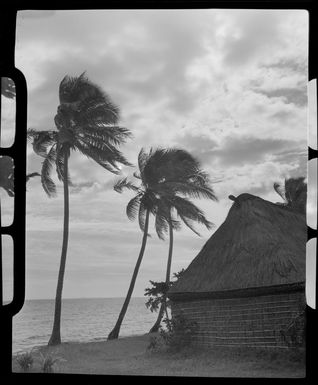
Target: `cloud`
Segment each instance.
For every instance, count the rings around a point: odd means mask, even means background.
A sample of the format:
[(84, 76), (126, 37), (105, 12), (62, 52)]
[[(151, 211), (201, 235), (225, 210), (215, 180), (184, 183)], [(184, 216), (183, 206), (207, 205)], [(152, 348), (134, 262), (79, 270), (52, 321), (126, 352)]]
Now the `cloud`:
[[(254, 164), (261, 162), (267, 157), (275, 155), (276, 153), (281, 156), (279, 159), (282, 161), (282, 150), (294, 146), (295, 148), (295, 142), (288, 140), (266, 138), (266, 139), (250, 136), (244, 136), (238, 134), (223, 138), (222, 141), (218, 142), (207, 135), (201, 134), (203, 135), (187, 133), (182, 136), (177, 136), (174, 141), (179, 146), (183, 147), (199, 158), (204, 164), (214, 163), (226, 167), (235, 165)], [(295, 155), (295, 153), (288, 152), (288, 155)]]
[(298, 57), (293, 57), (293, 59), (287, 58), (281, 58), (276, 61), (277, 62), (272, 62), (269, 64), (264, 64), (260, 66), (263, 67), (267, 69), (276, 69), (281, 70), (285, 72), (288, 71), (288, 72), (292, 71), (293, 72), (299, 73), (302, 75), (306, 73), (308, 67), (306, 58), (302, 56)]
[(279, 13), (263, 11), (232, 11), (232, 20), (233, 22), (225, 40), (224, 49), (225, 47), (224, 63), (232, 67), (244, 65), (252, 59), (256, 58), (259, 59), (259, 56), (263, 56), (274, 47), (279, 47), (281, 41), (277, 38), (280, 18), (279, 17)]
[[(28, 17), (28, 11), (18, 13), (16, 63), (25, 75), (28, 83), (28, 127), (39, 129), (54, 129), (54, 116), (59, 103), (58, 86), (65, 74), (76, 76), (86, 70), (89, 78), (107, 92), (121, 110), (121, 125), (131, 130), (134, 137), (120, 148), (128, 160), (135, 164), (140, 148), (177, 146), (186, 149), (199, 158), (212, 180), (220, 182), (213, 184), (219, 203), (202, 200), (197, 202), (209, 219), (219, 225), (225, 217), (231, 204), (227, 195), (249, 192), (274, 201), (278, 199), (272, 187), (273, 183), (305, 170), (306, 127), (307, 115), (305, 99), (308, 19), (303, 11), (191, 10), (141, 11), (122, 10), (104, 11), (57, 11), (49, 17)], [(70, 204), (69, 280), (65, 287), (65, 294), (76, 294), (77, 287), (81, 293), (97, 295), (98, 288), (106, 294), (125, 295), (126, 286), (140, 248), (141, 233), (137, 223), (128, 221), (125, 212), (131, 193), (117, 194), (111, 189), (115, 177), (91, 160), (73, 151), (69, 163), (72, 182)], [(32, 282), (27, 281), (35, 296), (40, 287), (47, 290), (45, 276), (49, 281), (50, 289), (45, 296), (53, 296), (56, 283), (52, 277), (52, 269), (58, 270), (63, 220), (63, 190), (55, 175), (59, 195), (53, 199), (48, 199), (37, 177), (29, 182), (27, 194), (28, 261)], [(141, 295), (149, 280), (164, 277), (167, 251), (167, 243), (157, 240), (151, 221), (153, 237), (149, 239), (136, 291)], [(187, 266), (212, 232), (199, 228), (202, 238), (195, 237), (190, 230), (184, 229), (175, 236), (173, 272)], [(40, 171), (42, 159), (34, 154), (28, 145), (28, 172)], [(123, 176), (130, 175), (136, 168), (122, 167)], [(92, 289), (80, 285), (86, 278), (91, 281)], [(96, 282), (89, 279), (98, 271)], [(52, 261), (47, 270), (44, 265), (48, 261)]]
[(263, 161), (268, 156), (274, 154), (278, 151), (291, 145), (294, 142), (286, 140), (262, 139), (250, 136), (232, 136), (227, 138), (226, 138), (219, 148), (214, 151), (214, 155), (217, 157), (219, 162), (224, 166), (251, 164), (255, 164)]
[(265, 95), (270, 98), (281, 98), (287, 103), (292, 103), (300, 107), (302, 107), (306, 106), (308, 101), (307, 94), (307, 89), (304, 87), (300, 89), (296, 88), (279, 88), (272, 90), (266, 90), (258, 89), (254, 90), (254, 91)]
[(218, 143), (207, 135), (203, 134), (202, 135), (198, 134), (186, 133), (181, 136), (176, 136), (174, 139), (175, 146), (178, 147), (183, 148), (191, 153), (200, 160), (204, 164), (208, 163), (213, 158), (214, 154), (214, 150), (218, 147)]

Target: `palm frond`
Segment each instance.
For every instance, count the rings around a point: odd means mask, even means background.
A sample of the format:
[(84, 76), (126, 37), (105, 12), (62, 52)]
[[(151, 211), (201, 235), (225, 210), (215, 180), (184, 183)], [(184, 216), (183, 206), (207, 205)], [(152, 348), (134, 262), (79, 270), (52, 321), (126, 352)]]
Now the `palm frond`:
[(285, 193), (287, 204), (290, 207), (305, 214), (306, 213), (307, 191), (307, 185), (304, 181), (306, 177), (300, 177), (296, 178), (290, 178), (285, 181)]
[(14, 99), (16, 95), (16, 90), (14, 81), (10, 78), (6, 77), (1, 77), (1, 95), (11, 99)]
[(7, 156), (0, 156), (0, 187), (2, 187), (7, 193), (10, 197), (14, 197), (14, 162), (12, 158)]
[(84, 125), (76, 128), (77, 135), (82, 135), (91, 137), (103, 142), (106, 143), (117, 146), (122, 144), (126, 142), (126, 140), (132, 137), (131, 132), (127, 129), (123, 127), (106, 125), (99, 122), (91, 125)]
[[(68, 146), (64, 144), (57, 143), (56, 148), (56, 170), (58, 177), (59, 181), (64, 181), (65, 177), (65, 164), (64, 160), (65, 152), (69, 158), (70, 152), (69, 146)], [(72, 185), (68, 169), (67, 172), (67, 180), (69, 185)]]
[(27, 134), (28, 141), (29, 140), (33, 140), (32, 145), (33, 145), (33, 149), (36, 154), (42, 157), (46, 157), (47, 154), (51, 145), (55, 142), (56, 138), (56, 133), (53, 131), (37, 131), (33, 129), (28, 129)]
[(290, 178), (285, 180), (285, 191), (286, 199), (289, 201), (297, 201), (300, 196), (305, 192), (307, 191), (307, 187), (306, 183), (304, 183), (305, 178), (304, 177), (300, 177), (298, 178)]
[(141, 179), (144, 180), (144, 169), (148, 161), (148, 160), (152, 153), (152, 149), (150, 149), (149, 153), (146, 153), (145, 149), (143, 148), (142, 147), (138, 155), (138, 165)]
[(42, 175), (37, 172), (32, 172), (34, 173), (30, 173), (26, 175), (26, 180), (27, 182), (32, 178), (36, 176), (40, 176)]
[(134, 171), (133, 175), (135, 178), (141, 180), (141, 177), (139, 173), (135, 172)]
[(119, 109), (111, 100), (109, 96), (104, 93), (103, 97), (91, 97), (84, 100), (80, 103), (77, 109), (78, 115), (78, 120), (85, 123), (92, 125), (100, 122), (100, 123), (108, 125), (115, 125), (119, 120)]
[(78, 77), (65, 76), (60, 84), (59, 90), (60, 104), (69, 109), (75, 112), (78, 120), (88, 122), (95, 122), (100, 121), (109, 124), (116, 124), (119, 120), (119, 108), (113, 103), (108, 95), (98, 86), (87, 78), (84, 72)]
[(172, 227), (173, 230), (177, 231), (181, 230), (182, 227), (181, 224), (180, 220), (177, 220), (174, 216), (174, 211), (176, 211), (172, 208), (170, 208), (170, 223)]
[(131, 221), (135, 220), (137, 216), (139, 211), (140, 199), (140, 195), (138, 194), (129, 201), (126, 208), (126, 212), (127, 216)]
[(93, 152), (97, 158), (98, 158), (102, 161), (106, 161), (107, 162), (116, 169), (119, 170), (119, 166), (115, 163), (120, 163), (127, 166), (132, 166), (132, 164), (126, 160), (126, 159), (118, 149), (110, 144), (101, 141), (96, 138), (88, 137), (80, 137), (75, 143), (76, 148), (79, 145), (89, 148), (91, 152)]
[(132, 183), (127, 180), (127, 177), (120, 179), (114, 184), (114, 187), (113, 187), (116, 192), (120, 193), (122, 192), (124, 188), (129, 189), (135, 192), (139, 192), (139, 188)]
[(160, 210), (155, 216), (155, 226), (156, 232), (159, 238), (159, 239), (164, 240), (165, 238), (165, 236), (168, 232), (169, 226), (167, 220), (167, 219), (165, 216), (161, 215)]
[(193, 224), (192, 221), (191, 221), (184, 216), (180, 214), (179, 215), (181, 219), (188, 228), (197, 235), (201, 237), (201, 234), (195, 229)]
[(167, 182), (183, 182), (194, 183), (199, 186), (209, 187), (210, 183), (206, 174), (200, 168), (200, 162), (185, 150), (174, 148), (167, 149), (157, 148), (150, 153), (143, 170), (144, 178), (146, 184), (150, 185)]
[(114, 174), (119, 174), (119, 169), (118, 167), (109, 156), (107, 158), (105, 152), (99, 149), (93, 148), (88, 145), (83, 144), (77, 140), (76, 145), (76, 149), (79, 151), (88, 158), (93, 160), (101, 166), (107, 170)]
[(142, 196), (141, 195), (139, 210), (138, 214), (138, 218), (139, 226), (142, 232), (146, 231), (145, 230), (145, 225), (147, 209), (145, 206), (143, 202)]
[(186, 198), (175, 196), (170, 201), (171, 206), (174, 208), (179, 216), (188, 220), (194, 221), (199, 223), (203, 225), (208, 229), (210, 229), (213, 227), (213, 223), (207, 220), (203, 212), (194, 204)]
[(176, 181), (178, 182), (170, 181), (172, 182), (167, 182), (159, 183), (156, 187), (157, 190), (169, 194), (182, 194), (182, 195), (194, 198), (204, 198), (213, 200), (217, 202), (217, 198), (211, 186), (203, 186), (193, 183), (185, 181), (186, 182), (182, 182)]
[(49, 197), (55, 196), (56, 194), (56, 187), (52, 179), (50, 173), (51, 175), (52, 168), (55, 163), (56, 159), (56, 145), (53, 145), (42, 163), (41, 176), (41, 180), (42, 186), (44, 190)]

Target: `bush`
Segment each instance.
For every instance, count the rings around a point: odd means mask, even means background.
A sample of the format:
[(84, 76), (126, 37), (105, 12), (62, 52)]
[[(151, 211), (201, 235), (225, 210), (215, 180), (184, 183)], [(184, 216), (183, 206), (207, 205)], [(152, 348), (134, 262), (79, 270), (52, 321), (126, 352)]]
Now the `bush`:
[(188, 320), (181, 314), (173, 317), (171, 320), (166, 318), (163, 321), (166, 327), (167, 328), (160, 327), (159, 336), (157, 337), (152, 337), (149, 344), (148, 349), (152, 351), (159, 351), (163, 349), (174, 351), (179, 351), (185, 348), (190, 346), (192, 342), (192, 336), (195, 331), (197, 324)]
[(54, 356), (52, 353), (48, 353), (44, 356), (41, 352), (39, 352), (41, 359), (41, 371), (45, 373), (52, 373), (54, 372), (54, 368), (53, 368), (56, 363), (60, 361), (64, 361), (62, 358)]
[(31, 352), (26, 352), (22, 353), (18, 353), (16, 357), (16, 360), (22, 370), (22, 371), (27, 372), (32, 368), (34, 360)]
[(153, 353), (154, 352), (159, 352), (163, 350), (166, 350), (166, 346), (164, 341), (162, 337), (160, 335), (158, 336), (152, 336), (150, 339), (149, 346), (148, 344), (147, 350), (148, 350)]

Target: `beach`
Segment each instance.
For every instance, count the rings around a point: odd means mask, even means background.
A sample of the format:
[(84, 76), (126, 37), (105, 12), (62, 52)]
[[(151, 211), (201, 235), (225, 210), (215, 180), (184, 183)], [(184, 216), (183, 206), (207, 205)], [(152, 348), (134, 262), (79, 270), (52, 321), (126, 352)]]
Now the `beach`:
[[(56, 373), (111, 375), (169, 376), (204, 377), (247, 377), (280, 378), (305, 378), (305, 355), (303, 351), (299, 351), (283, 349), (250, 349), (217, 347), (208, 349), (189, 348), (178, 352), (170, 352), (164, 351), (152, 352), (147, 349), (151, 338), (149, 334), (136, 336), (124, 337), (115, 340), (83, 343), (67, 342), (55, 347), (43, 346), (39, 348), (43, 356), (51, 355), (60, 359), (54, 367)], [(34, 364), (30, 372), (41, 372), (40, 360), (34, 352)], [(13, 373), (22, 371), (13, 356)]]

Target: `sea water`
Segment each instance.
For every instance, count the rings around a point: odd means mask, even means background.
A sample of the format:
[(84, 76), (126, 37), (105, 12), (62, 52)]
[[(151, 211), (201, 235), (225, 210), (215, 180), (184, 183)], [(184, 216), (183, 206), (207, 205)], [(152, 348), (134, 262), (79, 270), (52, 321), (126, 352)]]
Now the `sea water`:
[[(115, 325), (117, 318), (124, 300), (123, 298), (90, 298), (88, 299), (64, 299), (62, 303), (61, 336), (63, 342), (86, 342), (102, 340), (106, 340), (109, 333)], [(12, 347), (13, 353), (30, 350), (34, 347), (41, 345), (46, 345), (50, 337), (53, 325), (54, 307), (54, 300), (26, 300), (22, 309), (13, 319), (13, 326)], [(138, 335), (147, 333), (157, 318), (157, 313), (152, 313), (145, 306), (146, 298), (132, 298), (121, 328), (120, 336)]]

